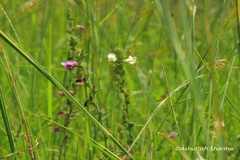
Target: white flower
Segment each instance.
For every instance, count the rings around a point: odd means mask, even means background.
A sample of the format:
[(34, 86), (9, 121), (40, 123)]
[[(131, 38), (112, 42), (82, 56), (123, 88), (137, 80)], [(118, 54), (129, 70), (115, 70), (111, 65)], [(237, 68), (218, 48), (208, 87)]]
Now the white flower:
[(109, 53), (108, 56), (108, 61), (113, 61), (114, 63), (117, 59), (116, 55), (113, 53)]
[(129, 63), (129, 64), (133, 64), (132, 65), (136, 63), (137, 57), (135, 56), (129, 56), (125, 61)]
[(225, 126), (224, 121), (218, 121), (218, 120), (214, 122), (216, 128), (217, 127), (224, 127)]

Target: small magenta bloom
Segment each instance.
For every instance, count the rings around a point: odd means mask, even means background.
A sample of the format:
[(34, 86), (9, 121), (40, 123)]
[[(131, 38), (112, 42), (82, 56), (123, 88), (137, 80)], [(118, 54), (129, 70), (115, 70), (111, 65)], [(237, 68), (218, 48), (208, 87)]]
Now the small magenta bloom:
[(59, 95), (62, 96), (66, 95), (61, 91), (59, 91)]
[(80, 30), (85, 30), (86, 29), (85, 26), (81, 25), (76, 25), (76, 28)]
[(63, 111), (59, 111), (58, 114), (59, 115), (65, 115), (67, 113)]
[(178, 133), (174, 132), (170, 132), (169, 135), (170, 138), (174, 138), (174, 137), (178, 136)]
[[(59, 92), (60, 97), (61, 96), (65, 96), (64, 92), (60, 91)], [(72, 95), (75, 93), (71, 90), (68, 90), (68, 92)]]
[(76, 80), (76, 84), (79, 85), (84, 85), (85, 81), (85, 78), (81, 78), (81, 79)]
[(52, 131), (56, 132), (60, 131), (60, 127), (59, 126), (55, 126), (57, 127), (52, 128)]
[(76, 61), (69, 61), (69, 60), (65, 62), (60, 63), (64, 66), (64, 68), (68, 70), (72, 70), (74, 67), (78, 66), (78, 62)]

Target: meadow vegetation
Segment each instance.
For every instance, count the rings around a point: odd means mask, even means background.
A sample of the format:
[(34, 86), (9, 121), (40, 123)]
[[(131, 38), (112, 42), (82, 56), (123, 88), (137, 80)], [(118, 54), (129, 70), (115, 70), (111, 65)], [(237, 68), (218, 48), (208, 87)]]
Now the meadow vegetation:
[(240, 7), (239, 0), (212, 1), (208, 0), (49, 0), (1, 0), (0, 5), (0, 135), (0, 159), (18, 160), (80, 160), (91, 159), (182, 160), (202, 159), (213, 160), (235, 160), (240, 158), (240, 131), (239, 127), (240, 119), (240, 74), (239, 70), (240, 64), (240, 24)]

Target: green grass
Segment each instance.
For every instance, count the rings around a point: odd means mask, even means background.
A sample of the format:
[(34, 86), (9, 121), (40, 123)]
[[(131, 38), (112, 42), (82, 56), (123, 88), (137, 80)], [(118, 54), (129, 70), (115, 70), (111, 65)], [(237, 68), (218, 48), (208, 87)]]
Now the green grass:
[[(240, 110), (239, 91), (240, 76), (239, 71), (240, 58), (239, 43), (240, 38), (239, 23), (239, 11), (240, 7), (238, 0), (228, 1), (166, 0), (128, 0), (101, 0), (49, 1), (48, 0), (16, 1), (2, 0), (0, 4), (0, 43), (1, 47), (0, 56), (0, 105), (1, 109), (0, 124), (0, 159), (42, 159), (46, 160), (65, 159), (79, 160), (83, 159), (173, 159), (206, 159), (210, 160), (221, 159), (236, 159), (240, 156), (239, 133)], [(78, 66), (69, 71), (63, 68), (61, 63), (69, 58), (78, 62)], [(129, 56), (136, 56), (137, 60), (134, 66), (125, 61)], [(108, 60), (108, 53), (116, 53), (117, 59), (114, 63)], [(234, 149), (231, 151), (211, 150), (211, 147), (223, 148)], [(177, 147), (208, 148), (203, 150), (197, 149), (193, 151)], [(170, 132), (177, 132), (178, 136), (172, 138), (168, 137)], [(83, 30), (76, 29), (76, 25), (83, 25), (87, 28)], [(77, 85), (75, 80), (82, 80), (85, 84)], [(67, 90), (75, 91), (72, 96)], [(66, 96), (60, 96), (59, 91), (63, 92)]]

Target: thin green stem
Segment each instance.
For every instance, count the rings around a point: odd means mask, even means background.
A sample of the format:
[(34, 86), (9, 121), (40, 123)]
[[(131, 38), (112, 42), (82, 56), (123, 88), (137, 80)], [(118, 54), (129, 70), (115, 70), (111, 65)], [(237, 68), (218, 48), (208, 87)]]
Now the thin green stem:
[[(15, 97), (17, 101), (18, 107), (19, 107), (23, 122), (26, 133), (26, 136), (29, 148), (29, 152), (31, 159), (32, 160), (34, 160), (35, 159), (34, 152), (31, 140), (30, 133), (28, 125), (27, 118), (26, 118), (22, 103), (20, 98), (16, 83), (14, 78), (9, 64), (4, 50), (2, 45), (0, 42), (0, 47), (2, 54), (3, 52), (3, 57), (5, 61), (7, 69), (9, 73), (9, 75), (7, 75), (9, 79), (10, 82), (11, 80), (11, 86)], [(2, 33), (1, 30), (0, 33)]]
[[(236, 18), (237, 22), (237, 26), (238, 38), (238, 49), (239, 47), (240, 48), (240, 43), (239, 40), (240, 42), (240, 22), (239, 13), (240, 15), (239, 8), (239, 2), (238, 1), (240, 0), (236, 0), (236, 12), (237, 20)], [(240, 54), (240, 49), (239, 52)]]
[(189, 84), (189, 82), (185, 81), (181, 84), (173, 91), (164, 99), (162, 100), (152, 113), (149, 117), (148, 119), (138, 134), (131, 145), (128, 150), (129, 153), (137, 141), (140, 137), (143, 132), (154, 117), (159, 110), (161, 107), (162, 109), (163, 103), (164, 105), (166, 101), (174, 94), (181, 89)]
[[(48, 50), (48, 70), (49, 74), (52, 74), (52, 48), (51, 49), (52, 43), (52, 25), (50, 22), (49, 27), (49, 32), (48, 47), (49, 45)], [(48, 92), (47, 91), (48, 95), (47, 93), (48, 104), (48, 108), (47, 113), (49, 118), (52, 118), (52, 86), (51, 82), (48, 82), (47, 88)]]
[[(12, 139), (12, 134), (9, 120), (7, 112), (5, 103), (2, 90), (0, 87), (0, 107), (2, 115), (2, 118), (4, 122), (4, 124), (6, 131), (10, 147), (12, 153), (14, 154), (16, 151), (13, 138)], [(16, 159), (16, 158), (17, 157), (13, 158)]]
[(167, 88), (168, 90), (169, 99), (172, 113), (175, 121), (175, 123), (177, 127), (178, 133), (180, 133), (180, 129), (178, 123), (176, 115), (173, 104), (171, 95), (170, 94), (169, 83), (168, 85), (167, 75), (165, 70), (163, 66), (162, 66), (165, 79)]

